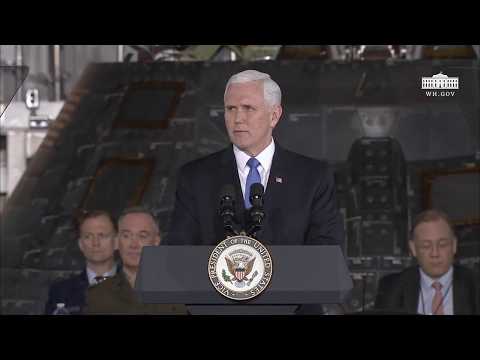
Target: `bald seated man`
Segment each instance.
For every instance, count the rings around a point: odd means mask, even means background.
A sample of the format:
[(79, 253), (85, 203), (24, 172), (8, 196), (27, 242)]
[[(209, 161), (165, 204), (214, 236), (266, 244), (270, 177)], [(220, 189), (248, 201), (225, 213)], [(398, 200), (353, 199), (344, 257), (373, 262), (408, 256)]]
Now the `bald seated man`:
[(415, 219), (409, 243), (410, 250), (419, 264), (409, 268), (400, 273), (387, 275), (380, 280), (375, 305), (376, 309), (413, 314), (434, 315), (479, 314), (479, 290), (478, 283), (475, 279), (473, 271), (462, 266), (454, 264), (454, 259), (457, 249), (457, 240), (451, 222), (445, 213), (439, 210), (433, 209), (420, 213)]

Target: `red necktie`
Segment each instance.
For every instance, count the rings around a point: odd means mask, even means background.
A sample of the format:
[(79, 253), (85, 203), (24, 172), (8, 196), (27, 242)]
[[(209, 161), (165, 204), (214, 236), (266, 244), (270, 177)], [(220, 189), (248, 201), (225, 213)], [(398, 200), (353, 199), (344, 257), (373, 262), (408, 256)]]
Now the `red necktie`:
[(440, 282), (435, 282), (431, 285), (435, 290), (435, 292), (432, 303), (432, 314), (435, 315), (444, 315), (443, 300), (442, 292), (441, 291), (442, 286)]

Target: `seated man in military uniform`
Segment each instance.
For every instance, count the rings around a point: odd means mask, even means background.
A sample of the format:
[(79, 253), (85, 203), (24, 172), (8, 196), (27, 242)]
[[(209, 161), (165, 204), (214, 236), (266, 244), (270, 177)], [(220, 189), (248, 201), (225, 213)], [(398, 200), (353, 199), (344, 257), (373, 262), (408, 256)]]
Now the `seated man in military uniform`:
[(137, 272), (139, 267), (142, 248), (146, 246), (160, 245), (161, 237), (159, 227), (153, 215), (146, 209), (139, 207), (126, 209), (120, 216), (118, 222), (118, 233), (116, 238), (119, 254), (123, 264), (122, 269), (115, 276), (104, 281), (99, 285), (89, 288), (87, 295), (87, 314), (169, 314), (187, 314), (186, 306), (182, 305), (158, 304), (144, 304), (139, 301), (134, 291), (134, 286)]
[(79, 234), (78, 245), (85, 258), (86, 265), (83, 271), (79, 274), (74, 275), (67, 279), (56, 281), (50, 286), (48, 300), (45, 307), (45, 313), (50, 315), (55, 311), (57, 304), (64, 304), (64, 306), (70, 314), (81, 314), (85, 306), (87, 287), (94, 286), (109, 277), (114, 276), (117, 271), (117, 265), (115, 261), (114, 254), (116, 249), (115, 240), (116, 230), (115, 223), (111, 216), (107, 211), (95, 210), (83, 214), (78, 221), (78, 228)]

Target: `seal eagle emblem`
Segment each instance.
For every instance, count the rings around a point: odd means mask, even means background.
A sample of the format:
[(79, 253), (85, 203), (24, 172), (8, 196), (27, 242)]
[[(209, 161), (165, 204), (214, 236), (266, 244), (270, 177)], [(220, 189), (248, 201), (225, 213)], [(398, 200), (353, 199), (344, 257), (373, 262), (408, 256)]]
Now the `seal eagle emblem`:
[(231, 299), (238, 300), (246, 300), (257, 296), (265, 290), (269, 283), (272, 275), (272, 260), (267, 248), (256, 239), (242, 235), (238, 235), (226, 239), (219, 243), (213, 250), (210, 256), (208, 267), (209, 278), (216, 290), (224, 296)]

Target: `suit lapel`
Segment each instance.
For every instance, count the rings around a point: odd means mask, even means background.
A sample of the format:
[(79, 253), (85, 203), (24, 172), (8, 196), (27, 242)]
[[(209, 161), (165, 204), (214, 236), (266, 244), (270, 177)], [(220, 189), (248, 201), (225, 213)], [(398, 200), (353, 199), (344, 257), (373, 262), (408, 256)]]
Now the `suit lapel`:
[(288, 179), (286, 176), (288, 165), (286, 162), (286, 158), (284, 150), (277, 144), (276, 144), (268, 181), (266, 190), (264, 196), (264, 208), (266, 216), (264, 222), (262, 230), (258, 234), (259, 240), (267, 244), (272, 244), (274, 234), (273, 229), (274, 223), (271, 217), (274, 212), (274, 209), (282, 207), (282, 199), (284, 199), (288, 186)]
[[(268, 214), (272, 214), (272, 210), (281, 206), (281, 202), (285, 193), (288, 184), (288, 180), (286, 176), (288, 166), (285, 151), (277, 144), (276, 144), (267, 186), (264, 196), (264, 209), (266, 214), (266, 218), (262, 230), (256, 235), (260, 240), (267, 244), (272, 243), (272, 227), (273, 223)], [(219, 175), (215, 177), (217, 179), (216, 186), (219, 192), (225, 184), (232, 184), (235, 186), (236, 196), (235, 207), (237, 222), (245, 229), (247, 218), (247, 212), (244, 205), (243, 194), (238, 173), (236, 161), (232, 147), (228, 147), (222, 154), (220, 164)], [(217, 227), (223, 236), (223, 229), (220, 218), (216, 215), (217, 223)], [(215, 204), (215, 208), (219, 205)]]
[[(468, 303), (469, 295), (464, 280), (461, 275), (461, 273), (454, 268), (453, 277), (453, 310), (454, 314), (466, 314), (470, 313), (469, 302)], [(416, 267), (414, 272), (405, 279), (405, 290), (404, 294), (405, 298), (405, 307), (408, 312), (417, 313), (418, 305), (418, 299), (421, 291), (420, 278), (418, 267)]]
[(286, 184), (285, 172), (285, 168), (287, 167), (284, 150), (278, 145), (276, 145), (275, 153), (272, 159), (272, 163), (266, 190), (265, 193), (265, 201), (268, 200), (268, 204), (264, 205), (271, 207), (273, 201), (274, 201), (284, 192), (284, 188)]
[(405, 308), (408, 313), (416, 314), (418, 310), (418, 302), (420, 291), (420, 276), (418, 267), (415, 267), (412, 271), (405, 279), (404, 287), (405, 289), (404, 295), (405, 301)]
[(78, 276), (78, 281), (75, 281), (74, 284), (75, 289), (74, 294), (79, 294), (75, 296), (77, 297), (81, 307), (85, 306), (86, 300), (86, 292), (89, 286), (88, 278), (87, 274), (86, 269), (85, 267), (84, 269)]
[(89, 283), (88, 280), (88, 278), (86, 268), (84, 268), (82, 272), (79, 275), (79, 283), (83, 288), (83, 286), (87, 287)]
[[(218, 195), (224, 185), (231, 184), (235, 187), (235, 206), (236, 220), (244, 229), (245, 221), (245, 209), (242, 190), (238, 173), (236, 161), (232, 147), (226, 148), (221, 157), (221, 162), (219, 172), (217, 178), (217, 183), (216, 187), (217, 191), (217, 202), (214, 206), (218, 209)], [(223, 227), (220, 217), (216, 215), (217, 222), (219, 226), (222, 240), (224, 236)]]
[(89, 287), (89, 283), (87, 273), (85, 268), (79, 275), (78, 273), (77, 281), (74, 282), (74, 287), (83, 294), (88, 287)]
[(135, 303), (134, 294), (126, 277), (122, 271), (115, 276), (113, 285), (113, 289), (116, 294), (117, 299), (124, 304), (130, 305)]
[(454, 267), (453, 276), (453, 282), (452, 286), (453, 294), (453, 314), (466, 314), (471, 313), (472, 309), (469, 308), (469, 301), (468, 303), (469, 296), (466, 285), (464, 280), (465, 279), (461, 277), (461, 273)]

